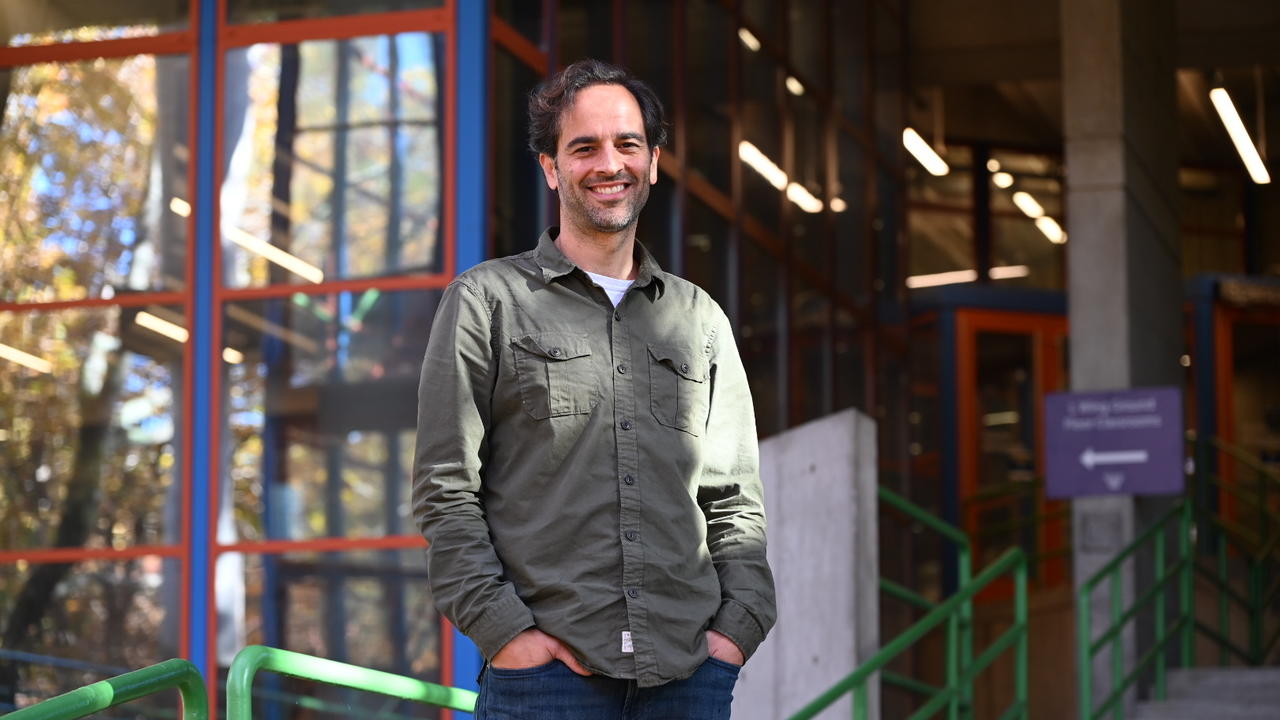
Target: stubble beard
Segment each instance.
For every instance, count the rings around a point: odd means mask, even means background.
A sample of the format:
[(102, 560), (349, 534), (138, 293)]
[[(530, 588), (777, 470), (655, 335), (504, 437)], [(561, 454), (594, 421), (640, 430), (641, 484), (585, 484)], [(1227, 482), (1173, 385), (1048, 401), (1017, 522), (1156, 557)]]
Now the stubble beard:
[(635, 177), (625, 170), (610, 178), (593, 180), (593, 182), (626, 181), (638, 188), (622, 206), (603, 208), (593, 204), (587, 196), (588, 190), (580, 185), (570, 184), (556, 166), (556, 171), (563, 210), (569, 217), (562, 217), (562, 223), (568, 221), (582, 229), (598, 233), (616, 234), (634, 227), (649, 195), (649, 184), (645, 181)]

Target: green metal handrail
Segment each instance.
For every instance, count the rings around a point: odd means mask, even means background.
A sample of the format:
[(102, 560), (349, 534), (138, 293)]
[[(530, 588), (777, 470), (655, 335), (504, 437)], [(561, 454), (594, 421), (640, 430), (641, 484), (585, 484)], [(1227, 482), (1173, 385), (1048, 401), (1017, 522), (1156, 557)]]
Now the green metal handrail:
[(170, 689), (178, 688), (182, 701), (182, 720), (206, 720), (209, 716), (209, 705), (202, 677), (194, 665), (184, 659), (173, 659), (88, 685), (5, 715), (6, 720), (70, 720), (89, 716), (97, 712)]
[[(1015, 646), (1015, 701), (1001, 717), (1026, 719), (1027, 713), (1027, 566), (1025, 554), (1020, 548), (1010, 548), (973, 579), (886, 645), (865, 663), (792, 716), (788, 720), (809, 720), (847, 694), (853, 694), (853, 717), (857, 720), (868, 718), (868, 684), (874, 674), (880, 672), (898, 655), (940, 625), (946, 623), (947, 641), (946, 685), (938, 689), (926, 703), (910, 716), (910, 720), (929, 718), (946, 706), (949, 720), (960, 718), (962, 700), (972, 696), (972, 685), (975, 678), (1002, 653)], [(1014, 623), (971, 663), (962, 668), (958, 639), (960, 614), (971, 605), (972, 598), (1008, 571), (1015, 574)]]
[[(1181, 500), (1116, 556), (1084, 582), (1077, 592), (1077, 679), (1079, 687), (1079, 709), (1081, 720), (1092, 720), (1111, 711), (1115, 720), (1122, 720), (1124, 709), (1122, 698), (1149, 664), (1155, 663), (1155, 696), (1159, 701), (1166, 697), (1166, 645), (1175, 637), (1180, 639), (1183, 667), (1190, 666), (1193, 650), (1194, 615), (1192, 589), (1192, 508), (1189, 501)], [(1128, 608), (1122, 606), (1122, 571), (1126, 562), (1153, 539), (1156, 578), (1151, 587)], [(1142, 655), (1128, 674), (1124, 672), (1123, 629), (1152, 603), (1154, 603), (1156, 637), (1154, 646)], [(1111, 650), (1111, 693), (1096, 708), (1093, 703), (1092, 661), (1109, 645)], [(1110, 604), (1110, 625), (1095, 639), (1091, 631), (1093, 591), (1104, 582), (1109, 582)], [(1170, 626), (1166, 621), (1166, 585), (1177, 579), (1180, 597), (1178, 616)], [(1166, 536), (1174, 521), (1178, 523), (1178, 556), (1172, 564), (1166, 564)]]
[(477, 696), (473, 691), (439, 685), (403, 676), (290, 651), (262, 646), (248, 646), (237, 654), (229, 670), (227, 685), (227, 720), (250, 720), (252, 716), (252, 684), (258, 671), (265, 670), (300, 678), (358, 690), (377, 693), (410, 701), (468, 712), (473, 712)]
[[(961, 530), (880, 484), (877, 489), (879, 500), (934, 531), (953, 544), (956, 548), (958, 584), (963, 587), (970, 582), (972, 569), (972, 549), (968, 536)], [(962, 668), (966, 668), (971, 664), (973, 656), (973, 614), (972, 601), (967, 601), (961, 608), (955, 640), (958, 644), (959, 661)], [(918, 592), (882, 577), (879, 583), (880, 589), (890, 596), (895, 597), (927, 611), (937, 607), (939, 603), (926, 598)], [(915, 692), (920, 692), (920, 686), (909, 682), (897, 682), (891, 678), (890, 684)], [(961, 697), (961, 706), (967, 709), (972, 705), (971, 693)]]

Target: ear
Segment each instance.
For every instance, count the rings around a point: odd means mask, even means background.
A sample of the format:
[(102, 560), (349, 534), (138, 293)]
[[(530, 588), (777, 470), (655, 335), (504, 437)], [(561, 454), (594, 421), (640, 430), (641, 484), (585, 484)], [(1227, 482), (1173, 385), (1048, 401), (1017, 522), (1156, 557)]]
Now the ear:
[(549, 189), (553, 191), (558, 190), (558, 182), (555, 169), (555, 161), (553, 157), (544, 153), (539, 153), (538, 160), (540, 165), (544, 173), (545, 180)]
[(661, 148), (656, 146), (652, 151), (650, 168), (649, 171), (649, 180), (651, 185), (657, 184), (658, 176), (658, 164)]

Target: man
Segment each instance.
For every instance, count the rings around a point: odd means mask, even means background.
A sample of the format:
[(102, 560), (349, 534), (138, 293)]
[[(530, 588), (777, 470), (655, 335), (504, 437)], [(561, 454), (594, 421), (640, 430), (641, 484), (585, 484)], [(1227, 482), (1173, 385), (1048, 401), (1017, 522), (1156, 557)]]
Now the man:
[(530, 145), (559, 201), (561, 226), (544, 232), (535, 251), (482, 264), (458, 276), (445, 292), (431, 332), (422, 374), (413, 495), (415, 517), (428, 543), (428, 573), (436, 606), (480, 648), (487, 661), (477, 708), (478, 718), (727, 718), (738, 669), (762, 641), (775, 620), (773, 581), (765, 556), (765, 528), (753, 412), (744, 371), (725, 314), (701, 289), (661, 270), (635, 238), (637, 219), (658, 176), (657, 161), (665, 137), (661, 104), (649, 88), (617, 67), (583, 60), (545, 82), (530, 97)]

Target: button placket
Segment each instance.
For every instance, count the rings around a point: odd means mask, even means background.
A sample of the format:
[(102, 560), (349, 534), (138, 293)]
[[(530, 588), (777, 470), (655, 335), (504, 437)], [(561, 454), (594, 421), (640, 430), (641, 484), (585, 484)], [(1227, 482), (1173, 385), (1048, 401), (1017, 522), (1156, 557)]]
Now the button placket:
[(642, 595), (644, 579), (644, 547), (640, 541), (641, 513), (640, 490), (636, 483), (639, 459), (639, 440), (634, 383), (635, 373), (631, 372), (632, 358), (632, 339), (621, 321), (621, 313), (615, 309), (611, 316), (610, 339), (615, 371), (612, 375), (614, 391), (614, 418), (617, 459), (616, 475), (619, 479), (619, 534), (623, 540), (621, 548), (622, 564), (621, 582), (628, 629), (634, 638), (636, 671), (641, 674), (651, 671), (652, 655), (645, 650), (648, 644), (647, 611)]

